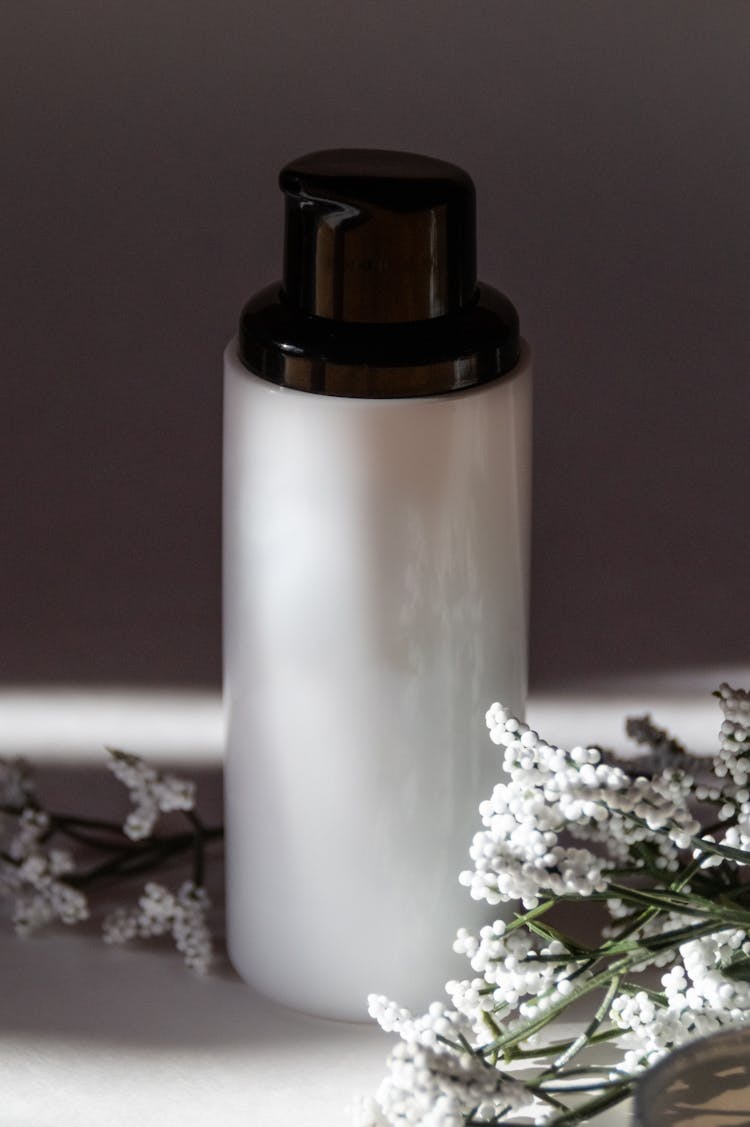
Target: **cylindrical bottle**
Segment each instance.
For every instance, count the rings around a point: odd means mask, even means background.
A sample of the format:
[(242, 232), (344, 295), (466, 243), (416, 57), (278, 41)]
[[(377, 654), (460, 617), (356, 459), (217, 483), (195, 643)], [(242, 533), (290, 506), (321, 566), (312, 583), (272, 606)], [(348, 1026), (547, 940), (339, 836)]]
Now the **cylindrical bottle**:
[(224, 569), (225, 696), (227, 717), (226, 800), (228, 945), (233, 964), (250, 984), (283, 1004), (325, 1016), (361, 1020), (369, 992), (383, 993), (417, 1009), (440, 995), (446, 979), (466, 972), (451, 946), (458, 926), (476, 925), (484, 914), (457, 881), (479, 820), (477, 806), (498, 779), (497, 755), (487, 739), (483, 713), (495, 699), (523, 710), (526, 672), (531, 397), (529, 356), (511, 303), (476, 279), (474, 189), (469, 177), (453, 165), (417, 155), (376, 150), (336, 150), (310, 154), (286, 166), (279, 180), (286, 197), (285, 279), (251, 299), (225, 355)]

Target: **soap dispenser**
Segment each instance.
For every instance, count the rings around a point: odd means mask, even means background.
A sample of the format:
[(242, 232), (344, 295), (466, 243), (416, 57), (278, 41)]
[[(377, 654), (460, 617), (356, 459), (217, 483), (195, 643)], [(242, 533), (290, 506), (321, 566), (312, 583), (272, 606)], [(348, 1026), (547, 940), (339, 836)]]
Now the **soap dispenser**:
[(465, 962), (451, 951), (458, 926), (481, 926), (489, 909), (472, 901), (457, 879), (480, 821), (477, 809), (500, 776), (496, 750), (488, 741), (484, 713), (496, 699), (522, 715), (526, 683), (531, 431), (531, 367), (515, 308), (501, 293), (476, 279), (475, 185), (460, 167), (427, 156), (386, 150), (340, 149), (310, 153), (286, 165), (279, 175), (286, 208), (283, 277), (248, 301), (225, 355), (223, 612), (226, 720), (226, 848), (228, 948), (236, 971), (262, 994), (295, 1009), (342, 1019), (365, 1019), (368, 992), (385, 994), (418, 1011), (442, 993), (446, 979), (465, 976)]

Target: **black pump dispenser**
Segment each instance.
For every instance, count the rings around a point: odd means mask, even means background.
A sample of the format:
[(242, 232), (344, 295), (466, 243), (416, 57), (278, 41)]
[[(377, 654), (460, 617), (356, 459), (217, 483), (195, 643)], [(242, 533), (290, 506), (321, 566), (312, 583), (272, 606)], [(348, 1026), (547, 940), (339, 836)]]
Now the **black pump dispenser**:
[(505, 297), (476, 280), (475, 191), (469, 175), (454, 165), (425, 156), (385, 150), (341, 149), (311, 153), (284, 166), (278, 180), (287, 200), (283, 284), (268, 287), (247, 304), (240, 322), (240, 356), (247, 368), (272, 382), (302, 390), (334, 395), (377, 398), (436, 394), (482, 384), (511, 370), (520, 356), (517, 312)]
[(346, 321), (386, 323), (424, 320), (458, 311), (474, 301), (476, 288), (475, 191), (470, 177), (454, 165), (417, 155), (367, 150), (341, 150), (311, 154), (287, 165), (280, 174), (280, 185), (286, 196), (286, 226), (284, 292), (289, 303), (310, 314)]

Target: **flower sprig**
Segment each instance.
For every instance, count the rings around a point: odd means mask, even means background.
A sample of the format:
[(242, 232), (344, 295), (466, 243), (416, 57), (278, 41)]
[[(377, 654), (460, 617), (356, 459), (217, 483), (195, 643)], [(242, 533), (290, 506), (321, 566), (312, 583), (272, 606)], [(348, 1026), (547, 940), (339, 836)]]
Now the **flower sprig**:
[[(195, 786), (191, 781), (160, 772), (138, 756), (110, 748), (108, 765), (117, 779), (127, 787), (133, 807), (122, 825), (108, 820), (62, 813), (45, 808), (37, 797), (30, 767), (20, 759), (0, 760), (0, 897), (10, 901), (13, 927), (23, 937), (52, 922), (76, 925), (92, 915), (92, 891), (101, 887), (111, 888), (144, 873), (152, 873), (183, 854), (192, 856), (192, 875), (174, 893), (162, 884), (150, 879), (133, 908), (117, 907), (102, 920), (103, 939), (109, 944), (169, 934), (190, 969), (206, 972), (212, 960), (212, 940), (206, 917), (210, 904), (204, 881), (206, 845), (224, 836), (221, 826), (206, 826), (195, 809)], [(182, 816), (186, 829), (165, 831), (161, 823), (162, 815), (176, 812)]]
[[(436, 1002), (420, 1017), (379, 994), (369, 996), (370, 1013), (386, 1031), (400, 1035), (377, 1093), (357, 1109), (360, 1127), (470, 1127), (475, 1124), (550, 1123), (558, 1127), (587, 1121), (629, 1095), (639, 1074), (685, 1041), (750, 1019), (750, 693), (722, 684), (716, 694), (723, 714), (716, 755), (698, 760), (647, 716), (629, 720), (626, 733), (649, 752), (637, 770), (597, 747), (557, 748), (497, 703), (486, 714), (490, 740), (502, 750), (502, 779), (479, 809), (482, 825), (470, 847), (471, 866), (459, 878), (472, 897), (502, 909), (478, 934), (460, 928), (453, 948), (470, 962), (472, 976), (446, 983), (447, 1002)], [(549, 1026), (567, 1015), (573, 1003), (590, 1009), (579, 1035), (565, 1040), (550, 1039)], [(566, 921), (580, 919), (580, 935), (566, 934), (557, 916), (564, 901)], [(607, 1067), (591, 1059), (591, 1046), (610, 1042)], [(590, 938), (592, 907), (604, 920), (595, 943)]]

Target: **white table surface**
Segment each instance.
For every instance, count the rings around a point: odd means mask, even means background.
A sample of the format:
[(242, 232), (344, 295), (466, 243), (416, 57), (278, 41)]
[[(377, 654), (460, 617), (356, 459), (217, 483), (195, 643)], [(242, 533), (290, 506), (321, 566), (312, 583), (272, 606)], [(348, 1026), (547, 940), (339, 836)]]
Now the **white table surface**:
[[(190, 974), (173, 951), (140, 943), (123, 949), (104, 946), (93, 926), (47, 931), (24, 941), (13, 937), (6, 917), (0, 918), (0, 1127), (207, 1127), (347, 1127), (347, 1105), (358, 1095), (371, 1095), (380, 1080), (391, 1039), (374, 1027), (327, 1021), (288, 1011), (265, 1001), (240, 982), (222, 956), (206, 979)], [(209, 693), (34, 688), (0, 690), (0, 755), (22, 753), (37, 764), (43, 793), (54, 794), (55, 807), (86, 814), (123, 809), (120, 787), (103, 768), (102, 745), (123, 747), (168, 763), (199, 779), (199, 804), (209, 821), (220, 816), (222, 722), (219, 696)], [(531, 698), (527, 719), (547, 738), (568, 746), (593, 741), (623, 748), (623, 716), (648, 711), (696, 751), (712, 750), (721, 715), (709, 692), (721, 680), (750, 685), (750, 671), (721, 669), (588, 683)], [(221, 932), (220, 857), (210, 862), (217, 894), (215, 926)], [(616, 1127), (627, 1122), (627, 1109), (619, 1108), (602, 1117), (601, 1123)]]

